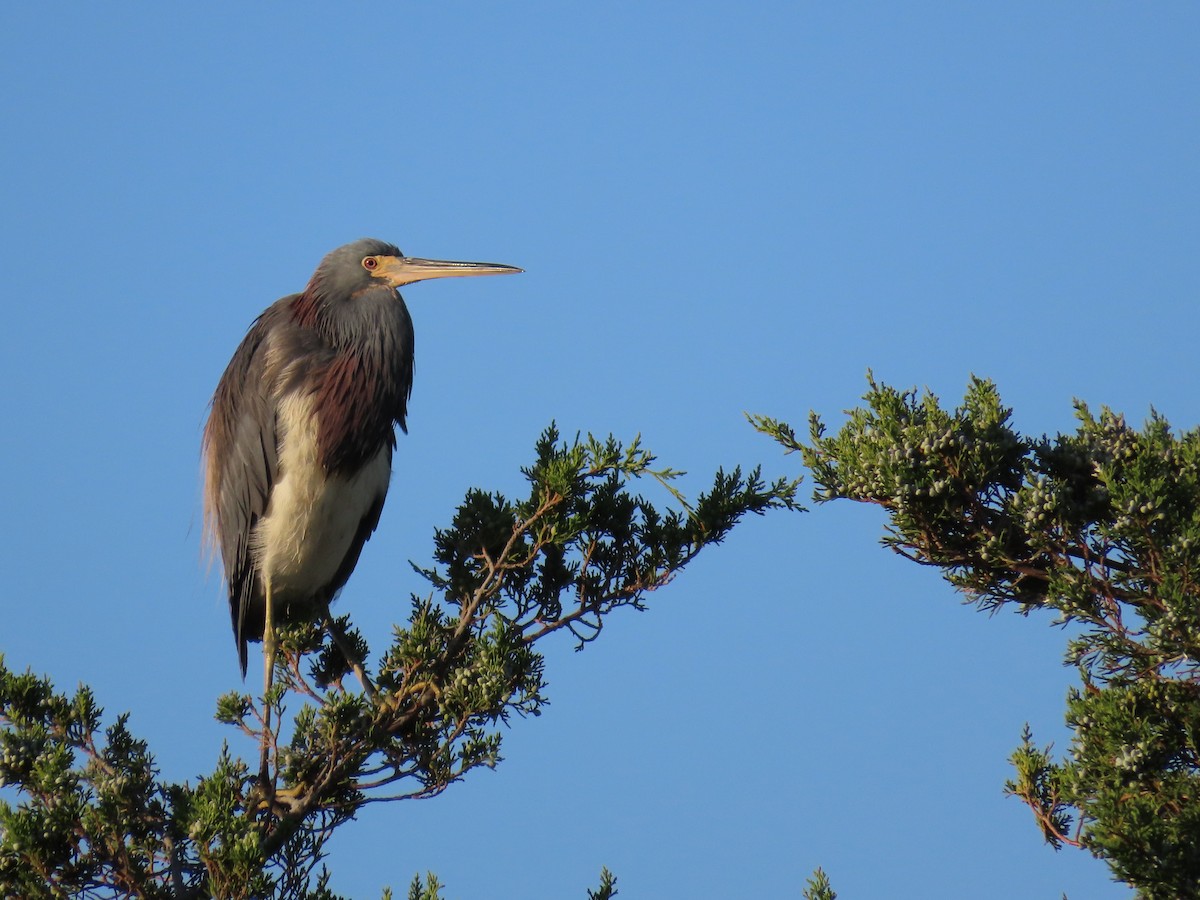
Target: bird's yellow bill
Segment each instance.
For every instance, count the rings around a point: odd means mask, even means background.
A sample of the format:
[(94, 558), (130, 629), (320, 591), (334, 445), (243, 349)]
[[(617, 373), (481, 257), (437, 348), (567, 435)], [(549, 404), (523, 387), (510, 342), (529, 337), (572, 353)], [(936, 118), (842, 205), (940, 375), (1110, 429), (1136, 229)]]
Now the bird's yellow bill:
[(391, 286), (396, 287), (421, 281), (439, 278), (520, 273), (522, 269), (502, 264), (437, 260), (412, 257), (389, 257), (379, 257), (379, 266), (371, 273), (376, 277), (386, 280)]

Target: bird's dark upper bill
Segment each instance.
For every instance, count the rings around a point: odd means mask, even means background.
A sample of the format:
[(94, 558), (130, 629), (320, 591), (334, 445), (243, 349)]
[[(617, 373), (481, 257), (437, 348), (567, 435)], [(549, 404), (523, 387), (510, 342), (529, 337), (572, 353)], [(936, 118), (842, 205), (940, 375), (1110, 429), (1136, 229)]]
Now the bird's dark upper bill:
[(381, 265), (374, 274), (386, 280), (395, 287), (420, 281), (439, 278), (520, 273), (522, 269), (506, 265), (490, 263), (449, 261), (409, 257), (388, 257), (381, 260)]

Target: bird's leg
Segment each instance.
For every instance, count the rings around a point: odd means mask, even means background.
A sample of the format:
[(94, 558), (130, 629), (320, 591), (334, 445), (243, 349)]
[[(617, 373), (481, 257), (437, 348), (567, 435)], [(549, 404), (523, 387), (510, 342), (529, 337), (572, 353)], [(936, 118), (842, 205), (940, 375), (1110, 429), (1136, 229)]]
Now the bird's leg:
[(323, 625), (362, 685), (364, 693), (369, 701), (373, 700), (375, 692), (372, 684), (362, 665), (358, 663), (352, 651), (348, 637), (344, 631), (332, 617), (326, 604), (323, 610)]
[(260, 781), (265, 790), (271, 774), (269, 770), (271, 735), (271, 707), (269, 696), (273, 681), (273, 675), (277, 646), (273, 618), (273, 610), (271, 580), (269, 576), (264, 576), (264, 625), (263, 638), (264, 660), (263, 717), (263, 731), (261, 741), (260, 772)]

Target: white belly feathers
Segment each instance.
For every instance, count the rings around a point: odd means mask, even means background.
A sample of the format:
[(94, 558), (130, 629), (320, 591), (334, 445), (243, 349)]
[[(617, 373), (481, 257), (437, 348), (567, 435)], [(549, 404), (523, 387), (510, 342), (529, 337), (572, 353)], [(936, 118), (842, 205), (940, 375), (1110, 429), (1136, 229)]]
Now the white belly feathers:
[(311, 397), (292, 396), (284, 400), (279, 409), (279, 479), (275, 483), (265, 515), (259, 520), (253, 536), (260, 575), (268, 579), (275, 599), (285, 605), (311, 602), (302, 586), (327, 585), (333, 580), (367, 512), (386, 496), (390, 477), (390, 461), (386, 446), (353, 477), (328, 476), (318, 461), (316, 424)]

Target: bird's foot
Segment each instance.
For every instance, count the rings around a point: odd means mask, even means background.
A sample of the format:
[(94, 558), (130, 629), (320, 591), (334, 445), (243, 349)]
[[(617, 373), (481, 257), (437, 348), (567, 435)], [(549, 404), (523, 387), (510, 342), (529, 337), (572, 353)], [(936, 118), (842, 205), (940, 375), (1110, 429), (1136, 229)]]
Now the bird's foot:
[(383, 705), (390, 711), (394, 712), (398, 711), (405, 700), (415, 697), (420, 701), (427, 693), (434, 699), (440, 699), (442, 691), (433, 680), (426, 680), (411, 684), (399, 690), (383, 701)]

